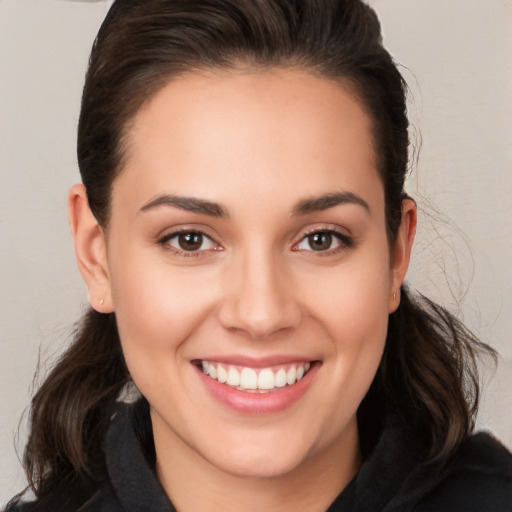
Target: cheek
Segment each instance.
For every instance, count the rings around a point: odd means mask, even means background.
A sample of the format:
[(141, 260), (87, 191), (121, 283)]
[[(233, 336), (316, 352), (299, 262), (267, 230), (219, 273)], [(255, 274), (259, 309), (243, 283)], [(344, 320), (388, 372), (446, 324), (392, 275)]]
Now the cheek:
[(388, 304), (391, 276), (388, 259), (381, 256), (386, 254), (387, 248), (386, 244), (379, 244), (377, 247), (362, 251), (356, 257), (348, 258), (337, 269), (330, 269), (326, 272), (316, 272), (308, 277), (305, 287), (308, 291), (308, 301), (323, 324), (328, 326), (334, 337), (341, 336), (358, 344), (358, 339), (365, 338), (375, 333), (377, 336), (386, 330), (388, 313)]
[(179, 356), (180, 346), (202, 322), (207, 315), (212, 301), (208, 287), (204, 287), (205, 277), (183, 269), (176, 268), (148, 257), (142, 257), (134, 251), (132, 254), (127, 250), (120, 256), (112, 255), (112, 259), (116, 264), (111, 274), (112, 295), (114, 300), (116, 317), (123, 350), (132, 375), (143, 365), (148, 368)]
[(343, 387), (344, 392), (351, 393), (355, 402), (362, 399), (376, 372), (380, 362), (386, 341), (388, 321), (388, 303), (390, 280), (390, 271), (387, 258), (382, 258), (382, 254), (387, 254), (387, 244), (382, 244), (374, 250), (362, 251), (352, 260), (347, 259), (337, 270), (320, 277), (318, 272), (313, 282), (313, 276), (308, 286), (310, 311), (315, 322), (326, 330), (326, 335), (323, 339), (330, 345), (324, 349), (331, 351), (334, 356), (330, 360), (335, 367), (333, 374), (339, 380), (338, 386)]

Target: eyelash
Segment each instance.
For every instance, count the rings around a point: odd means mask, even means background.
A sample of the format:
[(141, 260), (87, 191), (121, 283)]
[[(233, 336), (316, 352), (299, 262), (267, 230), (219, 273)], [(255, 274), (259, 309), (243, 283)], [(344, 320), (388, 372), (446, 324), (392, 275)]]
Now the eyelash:
[(199, 257), (205, 255), (202, 253), (208, 252), (211, 250), (196, 250), (186, 251), (170, 245), (169, 242), (173, 239), (178, 237), (181, 235), (199, 235), (203, 237), (202, 244), (206, 239), (216, 246), (213, 250), (218, 251), (222, 250), (221, 246), (210, 236), (203, 231), (198, 229), (180, 229), (166, 235), (159, 239), (157, 243), (163, 246), (167, 250), (171, 251), (173, 254), (184, 257)]
[[(292, 250), (310, 252), (320, 257), (333, 255), (351, 248), (355, 245), (353, 238), (332, 228), (314, 228), (305, 233), (297, 243), (293, 246)], [(305, 241), (314, 234), (326, 234), (336, 239), (339, 244), (338, 246), (331, 249), (315, 251), (313, 248), (308, 250), (297, 248), (299, 244), (303, 243)]]
[[(184, 257), (200, 257), (211, 251), (221, 251), (222, 247), (213, 238), (203, 231), (198, 229), (180, 229), (166, 235), (159, 239), (157, 243), (176, 255)], [(306, 252), (310, 252), (319, 256), (327, 256), (339, 253), (354, 246), (354, 241), (351, 237), (332, 228), (314, 228), (304, 234), (299, 241), (293, 245), (292, 250), (296, 252), (302, 251)], [(206, 239), (217, 247), (211, 249), (193, 250), (189, 251), (180, 249), (169, 244), (171, 240), (178, 237), (183, 234), (188, 235), (199, 235), (203, 238), (201, 246)], [(328, 235), (336, 239), (339, 245), (331, 249), (314, 251), (314, 249), (301, 249), (297, 247), (314, 234), (323, 234)]]

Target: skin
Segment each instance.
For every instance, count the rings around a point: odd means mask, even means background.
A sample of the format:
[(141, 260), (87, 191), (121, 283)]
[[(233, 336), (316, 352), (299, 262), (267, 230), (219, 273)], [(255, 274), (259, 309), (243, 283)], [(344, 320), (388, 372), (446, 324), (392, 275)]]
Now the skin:
[[(94, 308), (104, 313), (115, 311), (126, 362), (135, 383), (150, 403), (156, 449), (158, 478), (178, 510), (325, 510), (360, 468), (356, 412), (378, 368), (385, 344), (388, 315), (398, 307), (400, 286), (405, 278), (416, 224), (416, 208), (412, 201), (404, 200), (401, 227), (392, 248), (386, 235), (383, 186), (376, 169), (370, 119), (356, 98), (340, 85), (296, 69), (279, 69), (262, 72), (197, 72), (171, 81), (138, 112), (130, 129), (126, 165), (113, 185), (111, 218), (106, 234), (91, 215), (83, 185), (73, 186), (69, 198), (70, 219), (78, 262)], [(317, 362), (306, 392), (288, 408), (273, 414), (239, 413), (219, 402), (206, 390), (192, 361), (228, 356), (258, 358), (283, 355)], [(225, 216), (214, 216), (164, 204), (143, 208), (163, 194), (207, 200), (223, 207)], [(304, 200), (348, 192), (366, 203), (349, 202), (297, 215), (297, 205)], [(181, 251), (176, 237), (168, 239), (175, 229), (203, 231), (208, 237), (198, 251)], [(312, 250), (310, 232), (339, 231), (327, 250)]]

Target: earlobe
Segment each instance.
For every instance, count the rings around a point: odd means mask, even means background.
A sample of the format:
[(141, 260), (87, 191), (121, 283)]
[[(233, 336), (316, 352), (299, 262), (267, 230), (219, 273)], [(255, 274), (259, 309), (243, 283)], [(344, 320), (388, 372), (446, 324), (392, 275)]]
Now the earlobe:
[(414, 200), (410, 198), (407, 198), (402, 201), (402, 210), (401, 223), (396, 238), (392, 254), (391, 278), (390, 289), (390, 297), (388, 303), (388, 310), (390, 314), (395, 311), (399, 305), (400, 301), (400, 288), (404, 281), (410, 261), (411, 253), (416, 231), (417, 219), (417, 206)]
[(86, 191), (83, 184), (76, 184), (70, 190), (68, 197), (68, 217), (74, 244), (78, 267), (88, 289), (90, 304), (97, 311), (103, 313), (111, 313), (114, 309), (111, 294), (110, 280), (108, 268), (105, 234), (102, 228), (90, 210)]

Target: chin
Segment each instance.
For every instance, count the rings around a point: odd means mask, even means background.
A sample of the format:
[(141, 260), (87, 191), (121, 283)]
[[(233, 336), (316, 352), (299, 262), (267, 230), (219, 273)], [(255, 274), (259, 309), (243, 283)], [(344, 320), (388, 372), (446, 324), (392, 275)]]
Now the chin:
[(203, 451), (203, 456), (212, 464), (222, 471), (235, 477), (260, 479), (273, 478), (288, 474), (298, 468), (308, 459), (310, 452), (305, 441), (302, 436), (292, 436), (287, 432), (285, 436), (281, 435), (274, 436), (270, 435), (265, 436), (262, 431), (260, 439), (255, 439), (259, 432), (254, 432), (252, 436), (244, 437), (237, 442), (233, 440), (225, 440), (214, 447), (210, 446)]
[(269, 454), (254, 454), (254, 457), (247, 454), (233, 453), (229, 459), (224, 457), (222, 460), (210, 461), (220, 470), (235, 477), (253, 479), (265, 479), (276, 478), (283, 476), (292, 472), (300, 466), (303, 461), (302, 457), (298, 457), (297, 453), (288, 455), (280, 453), (277, 457), (275, 453)]

